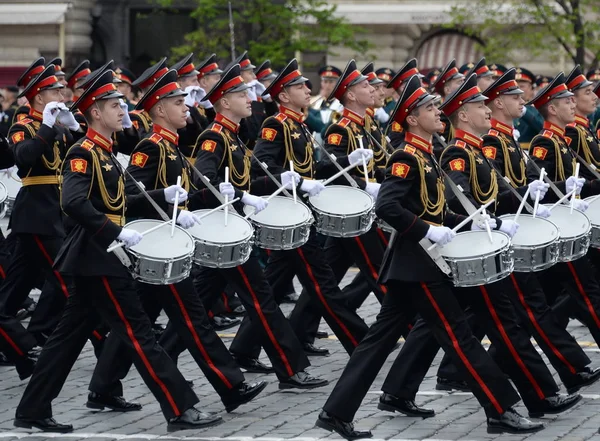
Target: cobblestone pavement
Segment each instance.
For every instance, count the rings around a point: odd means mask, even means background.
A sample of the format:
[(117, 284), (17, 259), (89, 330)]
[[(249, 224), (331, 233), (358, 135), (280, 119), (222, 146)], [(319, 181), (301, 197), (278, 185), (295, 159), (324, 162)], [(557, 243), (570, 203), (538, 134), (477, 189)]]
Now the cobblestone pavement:
[[(223, 424), (203, 430), (167, 433), (165, 421), (156, 402), (136, 371), (132, 371), (124, 382), (126, 399), (143, 403), (143, 411), (123, 414), (112, 412), (93, 412), (85, 407), (88, 383), (95, 365), (95, 359), (91, 345), (87, 346), (75, 365), (60, 396), (53, 402), (54, 414), (59, 422), (72, 423), (76, 429), (74, 433), (66, 435), (24, 431), (13, 427), (12, 422), (16, 406), (25, 386), (18, 378), (13, 368), (0, 366), (0, 439), (24, 439), (30, 441), (53, 439), (101, 441), (116, 440), (251, 440), (268, 441), (280, 439), (307, 440), (340, 438), (313, 426), (319, 412), (348, 360), (348, 356), (334, 337), (316, 342), (331, 351), (330, 357), (312, 357), (310, 371), (331, 381), (330, 386), (310, 391), (291, 392), (278, 390), (276, 377), (272, 375), (245, 374), (247, 380), (265, 380), (270, 383), (264, 392), (252, 402), (239, 408), (233, 414), (226, 414), (215, 392), (205, 380), (189, 354), (185, 352), (180, 359), (179, 366), (186, 378), (194, 380), (194, 388), (201, 400), (202, 410), (220, 413), (224, 420)], [(436, 410), (436, 417), (424, 420), (380, 411), (376, 408), (381, 384), (397, 352), (393, 352), (371, 389), (357, 415), (356, 424), (358, 429), (371, 429), (375, 439), (414, 440), (465, 440), (540, 441), (563, 440), (567, 441), (600, 440), (600, 383), (583, 390), (584, 399), (573, 409), (560, 415), (544, 418), (547, 428), (542, 432), (528, 436), (502, 435), (487, 435), (484, 413), (470, 393), (441, 393), (435, 390), (435, 375), (440, 358), (439, 354), (421, 389), (416, 401)], [(594, 366), (600, 366), (600, 353), (587, 330), (576, 321), (569, 325), (571, 331), (589, 355)], [(380, 306), (371, 295), (359, 312), (369, 324), (373, 322)], [(228, 345), (234, 333), (235, 328), (222, 335)], [(354, 274), (350, 272), (342, 283), (348, 283)], [(291, 305), (282, 305), (286, 314), (291, 311)], [(269, 362), (263, 351), (262, 360)], [(320, 329), (328, 329), (323, 322)], [(525, 413), (525, 409), (520, 405), (518, 409)]]

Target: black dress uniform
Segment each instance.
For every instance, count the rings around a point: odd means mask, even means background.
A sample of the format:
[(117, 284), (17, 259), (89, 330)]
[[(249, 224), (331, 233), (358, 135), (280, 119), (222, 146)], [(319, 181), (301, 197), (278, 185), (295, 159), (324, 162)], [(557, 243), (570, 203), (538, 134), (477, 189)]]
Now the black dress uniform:
[[(15, 424), (19, 427), (37, 427), (50, 431), (71, 431), (73, 426), (57, 424), (52, 418), (51, 401), (57, 397), (89, 334), (98, 323), (100, 317), (110, 326), (111, 332), (120, 337), (132, 355), (139, 373), (159, 402), (165, 418), (174, 423), (198, 402), (198, 398), (174, 364), (156, 341), (148, 318), (142, 308), (131, 276), (115, 254), (106, 252), (107, 247), (120, 235), (126, 214), (133, 216), (146, 212), (150, 206), (142, 194), (127, 198), (124, 189), (124, 178), (117, 163), (111, 158), (111, 140), (90, 129), (86, 135), (70, 149), (65, 159), (62, 175), (61, 207), (68, 216), (67, 228), (69, 232), (57, 257), (56, 270), (71, 275), (75, 281), (75, 291), (69, 298), (61, 321), (43, 349), (35, 372), (24, 393), (16, 412)], [(121, 97), (112, 83), (112, 72), (108, 71), (73, 105), (84, 111), (97, 100)], [(164, 209), (168, 209), (162, 189), (149, 193)]]
[[(473, 336), (452, 290), (450, 282), (436, 266), (418, 242), (425, 237), (431, 224), (453, 226), (463, 218), (446, 210), (443, 182), (434, 157), (431, 142), (415, 136), (414, 145), (404, 144), (392, 154), (376, 204), (377, 215), (391, 225), (398, 232), (390, 246), (381, 275), (381, 280), (389, 289), (377, 319), (351, 358), (317, 420), (317, 425), (330, 430), (335, 430), (347, 439), (364, 437), (371, 434), (354, 432), (351, 422), (362, 400), (398, 339), (403, 328), (417, 311), (428, 323), (436, 339), (462, 369), (467, 377), (475, 396), (484, 408), (488, 416), (495, 418), (509, 410), (520, 398), (501, 371)], [(410, 111), (435, 99), (420, 86), (420, 80), (415, 76), (409, 80), (392, 116), (396, 121), (403, 120)]]

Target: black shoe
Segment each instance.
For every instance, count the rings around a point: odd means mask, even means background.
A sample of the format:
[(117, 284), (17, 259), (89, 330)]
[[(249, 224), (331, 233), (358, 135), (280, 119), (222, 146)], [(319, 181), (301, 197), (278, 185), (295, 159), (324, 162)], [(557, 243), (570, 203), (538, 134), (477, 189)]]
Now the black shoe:
[(305, 371), (301, 371), (284, 380), (281, 380), (279, 384), (279, 389), (289, 389), (293, 388), (304, 389), (311, 389), (321, 387), (326, 385), (329, 383), (328, 380), (312, 376)]
[(168, 422), (167, 432), (171, 432), (180, 430), (195, 429), (216, 425), (222, 423), (222, 418), (217, 415), (212, 415), (201, 412), (193, 407), (184, 412), (183, 414), (178, 417), (170, 419)]
[(567, 387), (567, 393), (572, 394), (578, 391), (583, 387), (588, 386), (594, 383), (600, 379), (600, 368), (596, 368), (592, 369), (588, 367), (585, 367), (584, 370), (576, 373), (576, 377), (577, 379), (574, 384)]
[(304, 351), (306, 355), (311, 356), (329, 356), (330, 354), (329, 350), (325, 348), (320, 347), (316, 347), (314, 344), (310, 343), (304, 343), (303, 346)]
[(282, 296), (281, 298), (281, 302), (282, 304), (284, 303), (293, 304), (297, 303), (299, 296), (299, 295), (294, 292), (293, 293), (289, 293)]
[(241, 319), (235, 318), (235, 319), (227, 317), (223, 315), (214, 315), (210, 320), (213, 328), (216, 330), (224, 330), (229, 329), (238, 325), (241, 323)]
[(249, 373), (273, 373), (275, 372), (272, 366), (267, 365), (263, 363), (257, 359), (246, 357), (239, 356), (234, 355), (235, 360), (239, 366)]
[(330, 336), (329, 335), (326, 331), (317, 331), (315, 335), (316, 338), (319, 339), (326, 339)]
[(94, 392), (89, 392), (86, 407), (91, 409), (102, 410), (106, 408), (110, 409), (114, 411), (123, 412), (138, 411), (142, 409), (142, 405), (138, 403), (128, 402), (121, 396), (102, 395)]
[(378, 409), (391, 412), (399, 412), (407, 416), (427, 418), (435, 416), (435, 411), (432, 409), (428, 409), (417, 406), (414, 400), (408, 400), (399, 398), (387, 393), (383, 393), (380, 397), (378, 407)]
[(25, 307), (18, 310), (15, 316), (18, 320), (23, 320), (27, 318), (32, 316), (37, 304), (35, 301), (31, 301), (31, 303)]
[(324, 411), (321, 411), (315, 424), (316, 426), (324, 429), (330, 432), (334, 431), (347, 440), (352, 440), (364, 438), (372, 438), (372, 433), (369, 431), (358, 431), (354, 429), (353, 423), (343, 421)]
[(228, 312), (225, 314), (232, 316), (244, 316), (246, 312), (246, 311), (243, 305), (239, 305)]
[(487, 417), (487, 433), (512, 433), (516, 434), (525, 433), (531, 433), (538, 432), (546, 427), (541, 423), (535, 423), (522, 416), (512, 408), (509, 408), (508, 410), (498, 417)]
[(557, 394), (540, 401), (535, 407), (528, 407), (530, 418), (538, 418), (542, 417), (546, 414), (559, 414), (571, 408), (581, 400), (582, 396), (578, 394), (568, 395), (563, 395)]
[(453, 380), (441, 377), (437, 378), (436, 390), (444, 390), (449, 391), (456, 390), (466, 392), (471, 392), (471, 388), (465, 381), (457, 380)]
[(14, 426), (19, 428), (23, 428), (30, 429), (34, 427), (43, 431), (44, 432), (49, 432), (68, 433), (73, 431), (73, 426), (69, 424), (61, 424), (57, 422), (53, 418), (49, 418), (33, 419), (22, 417), (16, 416), (13, 422)]
[(251, 384), (243, 382), (235, 388), (229, 392), (226, 396), (222, 397), (222, 401), (228, 414), (240, 406), (249, 402), (254, 399), (257, 395), (265, 389), (268, 383), (264, 381), (259, 381), (261, 382)]

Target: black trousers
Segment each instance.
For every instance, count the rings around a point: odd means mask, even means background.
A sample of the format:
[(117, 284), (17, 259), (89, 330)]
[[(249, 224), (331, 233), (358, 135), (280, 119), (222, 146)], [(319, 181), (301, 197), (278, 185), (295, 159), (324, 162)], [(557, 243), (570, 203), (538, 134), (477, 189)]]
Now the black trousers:
[(160, 404), (163, 414), (167, 420), (180, 415), (185, 411), (195, 405), (199, 400), (174, 363), (156, 341), (149, 318), (142, 308), (133, 280), (128, 278), (86, 277), (75, 277), (75, 291), (68, 299), (61, 320), (43, 348), (33, 374), (17, 408), (17, 416), (38, 419), (52, 417), (51, 403), (59, 394), (72, 367), (84, 346), (88, 336), (102, 319), (110, 326), (111, 334), (117, 336), (124, 344), (142, 378)]
[[(0, 287), (0, 307), (5, 315), (15, 316), (21, 306), (33, 288), (43, 285), (43, 280), (47, 274), (44, 273), (44, 262), (38, 266), (32, 266), (29, 260), (29, 255), (20, 243), (20, 235), (16, 234), (10, 234), (2, 243), (2, 250), (0, 255), (2, 268), (2, 277), (3, 281)], [(37, 252), (34, 248), (33, 252)]]
[[(222, 396), (244, 381), (244, 376), (222, 341), (211, 327), (206, 311), (195, 289), (190, 277), (179, 283), (167, 285), (151, 285), (137, 282), (137, 289), (141, 303), (151, 322), (155, 322), (160, 313), (164, 309), (176, 334), (185, 348), (189, 350), (202, 371), (215, 390)], [(106, 395), (123, 396), (123, 389), (121, 381), (127, 375), (132, 363), (132, 358), (125, 355), (126, 342), (111, 333), (106, 342), (93, 374), (89, 387), (90, 391)]]
[[(292, 267), (300, 282), (306, 290), (304, 296), (309, 296), (320, 309), (323, 316), (348, 353), (352, 352), (367, 332), (368, 327), (355, 311), (348, 307), (341, 291), (338, 286), (336, 278), (324, 255), (313, 230), (307, 243), (301, 247), (293, 250), (271, 252), (270, 257), (271, 262), (267, 268), (265, 275), (269, 280), (272, 273), (279, 274), (279, 267)], [(256, 337), (257, 333), (248, 322), (243, 322), (230, 348), (232, 352), (255, 357), (259, 342)], [(301, 334), (305, 324), (302, 317), (297, 314), (292, 313), (290, 323), (294, 331), (294, 337)]]
[[(519, 396), (500, 369), (488, 355), (480, 343), (472, 334), (460, 305), (456, 299), (448, 282), (407, 282), (393, 281), (388, 284), (388, 293), (385, 297), (381, 310), (366, 336), (353, 353), (345, 369), (324, 406), (324, 410), (345, 421), (352, 421), (362, 401), (408, 322), (418, 313), (426, 321), (434, 339), (453, 359), (460, 367), (472, 388), (475, 396), (488, 414), (500, 414), (519, 401)], [(412, 332), (408, 336), (407, 345), (411, 339)]]

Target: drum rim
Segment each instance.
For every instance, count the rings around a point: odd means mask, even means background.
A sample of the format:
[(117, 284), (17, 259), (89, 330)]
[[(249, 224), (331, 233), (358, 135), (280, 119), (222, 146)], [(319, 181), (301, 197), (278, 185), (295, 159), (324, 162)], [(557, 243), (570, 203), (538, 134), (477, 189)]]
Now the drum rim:
[[(518, 218), (528, 218), (542, 221), (551, 224), (556, 230), (558, 234), (553, 240), (546, 242), (534, 245), (522, 245), (515, 243), (514, 238), (511, 238), (511, 242), (514, 249), (525, 250), (529, 250), (539, 248), (544, 248), (560, 241), (560, 228), (554, 223), (550, 220), (545, 218), (538, 217), (534, 218), (531, 214), (521, 214)], [(505, 214), (498, 217), (501, 219), (513, 219), (515, 215), (509, 214)]]
[[(248, 219), (251, 221), (251, 224), (255, 224), (260, 226), (269, 228), (276, 229), (300, 228), (306, 225), (310, 225), (315, 222), (313, 218), (311, 209), (298, 198), (297, 205), (301, 205), (306, 212), (309, 216), (307, 220), (298, 223), (285, 225), (275, 225), (262, 222), (254, 219), (254, 214), (251, 214)], [(271, 199), (270, 203), (274, 200), (291, 200), (291, 198), (286, 196), (276, 196)], [(252, 207), (246, 204), (243, 208), (244, 213), (248, 216)], [(270, 196), (262, 196), (263, 199), (266, 199)], [(268, 209), (268, 205), (266, 209)]]
[[(467, 256), (456, 257), (448, 256), (443, 253), (444, 248), (442, 247), (439, 249), (441, 254), (444, 259), (448, 259), (454, 261), (460, 261), (471, 260), (479, 258), (485, 258), (493, 256), (498, 254), (506, 250), (508, 250), (512, 247), (512, 243), (511, 239), (509, 235), (501, 231), (496, 230), (492, 230), (492, 234), (499, 234), (505, 236), (507, 240), (507, 244), (499, 248), (493, 252), (489, 253)], [(456, 237), (463, 236), (473, 233), (480, 234), (486, 231), (462, 231), (464, 232), (457, 233)]]

